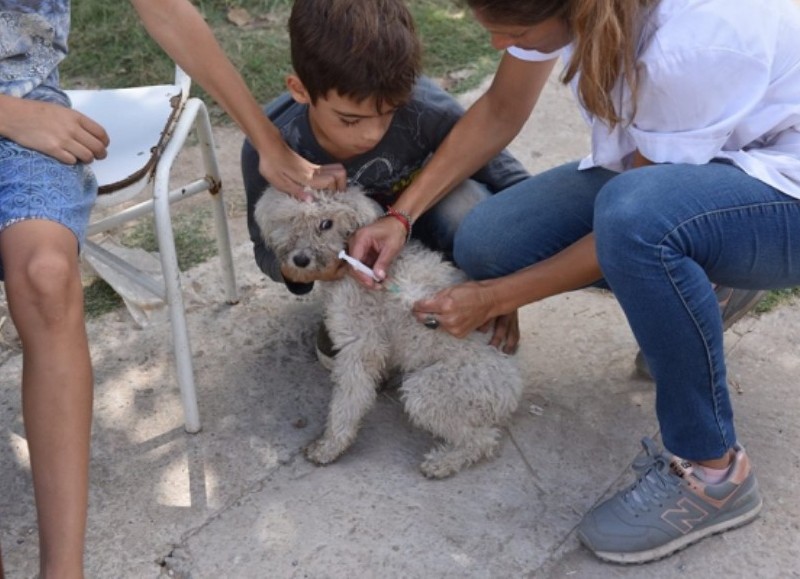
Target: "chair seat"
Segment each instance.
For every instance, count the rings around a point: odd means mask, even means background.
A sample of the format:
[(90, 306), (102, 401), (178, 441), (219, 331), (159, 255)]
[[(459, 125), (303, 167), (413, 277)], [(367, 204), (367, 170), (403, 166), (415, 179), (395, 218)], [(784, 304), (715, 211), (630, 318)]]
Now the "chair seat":
[(145, 186), (156, 163), (165, 131), (169, 131), (177, 108), (180, 104), (181, 88), (175, 85), (159, 85), (146, 87), (94, 90), (70, 90), (66, 91), (75, 109), (88, 116), (105, 128), (110, 138), (110, 142), (106, 159), (93, 162), (91, 166), (99, 185), (98, 205), (113, 205), (127, 200), (139, 193)]

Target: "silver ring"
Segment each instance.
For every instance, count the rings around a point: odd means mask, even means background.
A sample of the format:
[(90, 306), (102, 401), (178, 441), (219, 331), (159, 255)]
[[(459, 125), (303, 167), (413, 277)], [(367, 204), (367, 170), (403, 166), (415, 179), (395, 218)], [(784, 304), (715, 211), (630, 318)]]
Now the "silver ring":
[(439, 320), (432, 314), (427, 314), (423, 323), (426, 327), (430, 329), (435, 330), (440, 326)]

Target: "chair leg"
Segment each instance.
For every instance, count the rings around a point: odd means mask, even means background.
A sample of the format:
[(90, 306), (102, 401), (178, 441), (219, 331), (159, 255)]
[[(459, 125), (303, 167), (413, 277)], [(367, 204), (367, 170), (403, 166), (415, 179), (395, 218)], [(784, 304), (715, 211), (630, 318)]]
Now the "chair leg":
[(208, 112), (203, 104), (199, 109), (196, 119), (196, 131), (207, 176), (211, 184), (209, 191), (213, 201), (218, 250), (227, 303), (234, 304), (239, 302), (238, 290), (236, 283), (227, 217), (223, 197), (222, 182), (215, 153), (215, 145)]
[(187, 326), (181, 285), (168, 199), (168, 179), (159, 166), (154, 183), (154, 215), (172, 331), (177, 380), (179, 385), (185, 420), (185, 430), (189, 433), (198, 433), (201, 427), (194, 379), (192, 357)]

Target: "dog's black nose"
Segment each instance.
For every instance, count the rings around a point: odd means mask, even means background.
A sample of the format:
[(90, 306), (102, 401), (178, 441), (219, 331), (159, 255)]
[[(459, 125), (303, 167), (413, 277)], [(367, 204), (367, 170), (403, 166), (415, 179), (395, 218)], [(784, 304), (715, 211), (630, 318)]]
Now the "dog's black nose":
[(307, 255), (303, 254), (298, 254), (293, 257), (292, 260), (296, 267), (302, 268), (306, 267), (310, 264), (311, 260)]

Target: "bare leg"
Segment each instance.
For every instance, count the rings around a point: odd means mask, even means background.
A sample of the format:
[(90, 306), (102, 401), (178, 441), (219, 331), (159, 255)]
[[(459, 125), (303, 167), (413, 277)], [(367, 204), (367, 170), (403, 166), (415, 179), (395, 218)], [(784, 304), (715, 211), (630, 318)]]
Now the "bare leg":
[(83, 296), (78, 265), (77, 243), (72, 233), (61, 225), (41, 220), (32, 220), (14, 224), (0, 234), (0, 252), (4, 265), (9, 309), (20, 335), (23, 351), (22, 391), (24, 424), (29, 447), (39, 527), (41, 578), (82, 578), (84, 545), (88, 502), (88, 477), (93, 378), (83, 315)]

